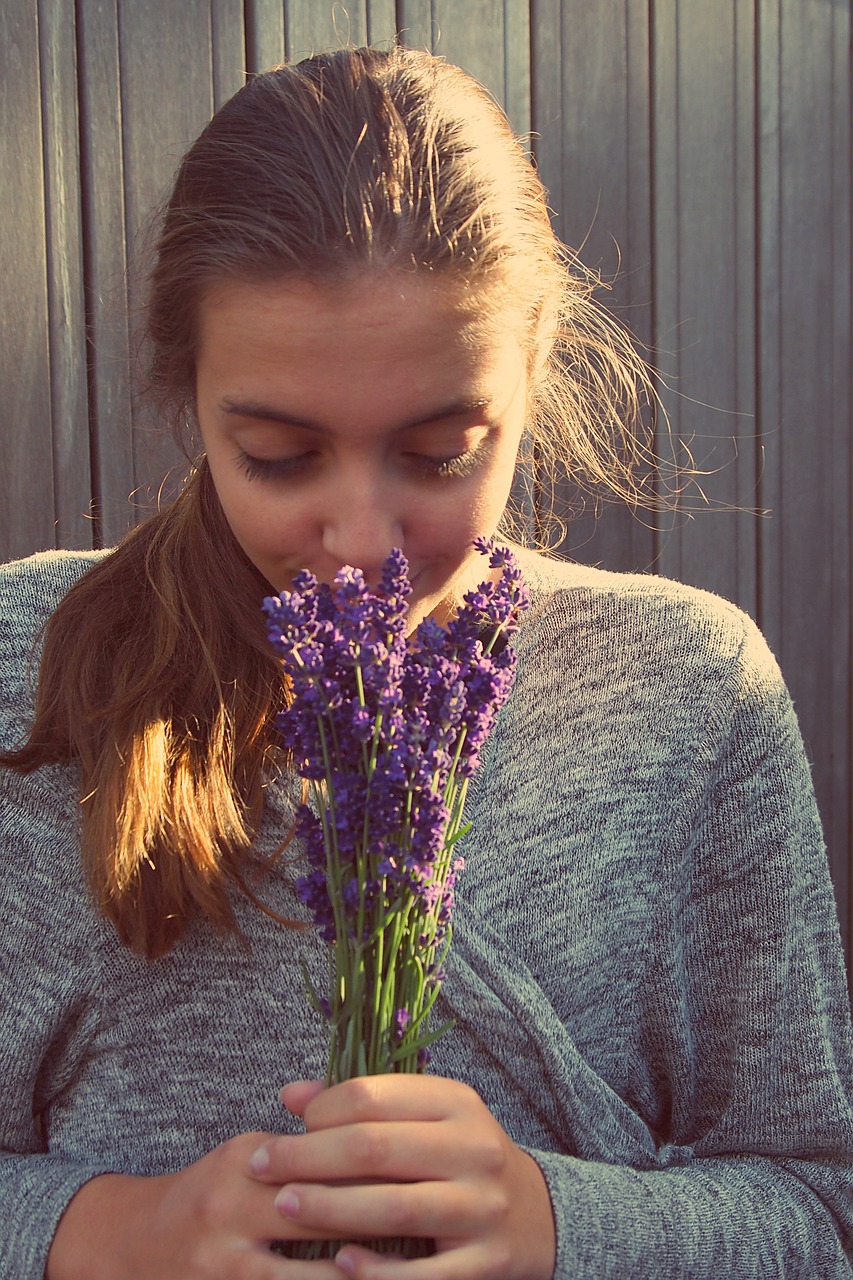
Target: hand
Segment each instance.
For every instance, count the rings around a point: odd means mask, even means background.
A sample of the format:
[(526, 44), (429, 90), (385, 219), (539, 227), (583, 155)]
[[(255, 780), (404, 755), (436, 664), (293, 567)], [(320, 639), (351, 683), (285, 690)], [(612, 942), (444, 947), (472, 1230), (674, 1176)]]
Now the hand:
[(305, 1231), (275, 1210), (276, 1186), (263, 1185), (249, 1174), (249, 1156), (272, 1135), (256, 1133), (237, 1136), (178, 1173), (149, 1178), (107, 1174), (94, 1178), (73, 1197), (59, 1225), (48, 1258), (45, 1280), (341, 1280), (341, 1271), (331, 1262), (294, 1262), (274, 1256), (268, 1244), (276, 1239), (319, 1238), (323, 1231)]
[(338, 1253), (335, 1264), (356, 1280), (535, 1280), (551, 1280), (555, 1263), (555, 1228), (547, 1186), (537, 1163), (510, 1140), (474, 1091), (459, 1083), (433, 1076), (390, 1075), (359, 1078), (328, 1089), (315, 1082), (298, 1082), (281, 1091), (286, 1107), (305, 1118), (306, 1134), (268, 1138), (251, 1158), (255, 1178), (276, 1188), (275, 1204), (284, 1222), (303, 1229), (304, 1235), (349, 1240), (374, 1236), (414, 1236), (435, 1239), (437, 1255), (420, 1261), (380, 1255), (353, 1243)]

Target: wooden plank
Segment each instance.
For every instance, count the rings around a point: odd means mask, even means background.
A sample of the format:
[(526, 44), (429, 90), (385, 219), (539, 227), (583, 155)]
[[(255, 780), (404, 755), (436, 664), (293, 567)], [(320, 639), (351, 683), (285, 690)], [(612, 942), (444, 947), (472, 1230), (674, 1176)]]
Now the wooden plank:
[[(167, 31), (156, 7), (125, 2), (120, 8), (119, 41), (127, 237), (131, 255), (129, 302), (132, 316), (139, 316), (144, 297), (144, 274), (148, 266), (152, 234), (157, 225), (151, 211), (159, 208), (168, 196), (182, 156), (209, 119), (213, 109), (213, 64), (208, 0), (185, 0), (171, 12)], [(167, 497), (174, 493), (186, 470), (186, 460), (175, 446), (168, 426), (154, 420), (144, 400), (133, 402), (134, 501), (137, 517), (155, 509), (165, 476), (169, 478), (162, 493)]]
[(0, 555), (4, 560), (54, 545), (54, 488), (50, 423), (50, 381), (48, 351), (48, 312), (44, 234), (44, 203), (37, 14), (34, 0), (13, 0), (0, 7), (0, 115), (4, 126), (0, 134), (0, 215), (4, 232), (0, 238), (0, 275), (6, 292), (6, 303), (0, 310), (0, 384), (3, 390), (0, 438), (0, 474), (3, 478), (3, 501), (0, 505)]
[[(639, 345), (641, 356), (650, 358), (653, 338), (652, 289), (652, 247), (651, 76), (650, 53), (651, 37), (648, 8), (625, 1), (626, 68), (626, 143), (625, 170), (627, 186), (627, 201), (621, 228), (615, 233), (622, 238), (623, 257), (616, 285), (617, 318), (626, 325)], [(617, 550), (603, 562), (616, 568), (645, 571), (653, 565), (655, 550), (652, 513), (642, 507), (630, 514), (618, 505), (606, 512), (604, 518), (608, 524), (619, 518)], [(647, 468), (642, 468), (638, 479), (645, 478)]]
[[(531, 83), (531, 144), (534, 161), (547, 192), (552, 224), (557, 234), (565, 241), (569, 236), (562, 215), (564, 208), (563, 170), (563, 132), (564, 128), (562, 82), (563, 56), (560, 0), (532, 0), (530, 11)], [(533, 458), (529, 465), (531, 478), (522, 475), (516, 482), (517, 501), (526, 514), (531, 504), (541, 509), (529, 521), (533, 542), (559, 543), (548, 519), (542, 520), (541, 508), (551, 509), (552, 487), (556, 477), (542, 475)], [(528, 495), (528, 483), (533, 491)]]
[[(527, 155), (532, 159), (532, 143), (531, 26), (529, 6), (518, 3), (514, 0), (504, 0), (504, 108), (515, 132), (522, 140)], [(525, 466), (517, 469), (510, 500), (527, 540), (534, 542), (538, 531), (538, 521), (535, 506), (536, 493), (534, 480), (535, 467), (532, 456)], [(522, 456), (527, 446), (522, 446)]]
[(503, 106), (516, 133), (524, 137), (529, 152), (529, 136), (531, 128), (531, 30), (529, 5), (520, 3), (516, 0), (504, 0), (503, 28), (504, 36), (504, 89)]
[(289, 59), (297, 61), (318, 52), (337, 49), (352, 45), (362, 46), (367, 42), (367, 17), (365, 0), (351, 0), (345, 5), (338, 0), (288, 0), (286, 9), (285, 36)]
[(210, 11), (210, 35), (213, 69), (213, 104), (215, 111), (240, 88), (245, 81), (246, 69), (246, 49), (243, 7), (241, 0), (211, 0)]
[[(678, 577), (730, 597), (755, 614), (755, 516), (736, 512), (743, 495), (754, 493), (754, 398), (752, 390), (751, 350), (744, 361), (738, 340), (743, 337), (743, 315), (739, 323), (738, 303), (751, 327), (753, 312), (754, 251), (752, 234), (739, 235), (754, 217), (752, 78), (752, 33), (750, 23), (735, 24), (736, 0), (710, 8), (680, 2), (678, 34), (678, 175), (675, 189), (677, 234), (673, 249), (678, 265), (678, 399), (671, 404), (679, 435), (687, 441), (700, 472), (699, 485), (717, 511), (696, 510), (690, 520), (679, 523), (675, 551)], [(747, 85), (738, 82), (738, 65), (750, 71)], [(740, 58), (736, 36), (740, 35), (747, 58)]]
[[(827, 835), (833, 873), (844, 900), (849, 904), (850, 830), (849, 797), (849, 736), (850, 520), (849, 221), (850, 217), (849, 70), (836, 45), (840, 33), (849, 48), (849, 15), (813, 0), (801, 4), (785, 0), (762, 9), (762, 67), (779, 67), (766, 91), (773, 100), (764, 104), (765, 146), (762, 230), (768, 226), (768, 246), (762, 257), (762, 424), (772, 461), (764, 487), (776, 515), (762, 546), (762, 616), (794, 696), (806, 742), (814, 761), (813, 776)], [(838, 268), (848, 273), (842, 286), (837, 283)], [(849, 919), (842, 913), (849, 949)], [(846, 299), (838, 303), (839, 286)]]
[(261, 71), (282, 63), (286, 56), (284, 7), (283, 0), (246, 0), (245, 6), (247, 71), (252, 72)]
[[(673, 443), (682, 423), (669, 389), (677, 384), (679, 366), (676, 351), (678, 344), (679, 303), (677, 238), (678, 234), (677, 201), (679, 155), (677, 125), (679, 109), (678, 95), (677, 0), (658, 0), (654, 7), (651, 34), (653, 153), (652, 157), (653, 209), (652, 236), (653, 320), (653, 360), (659, 376), (659, 390), (666, 403), (673, 437), (663, 423), (657, 435), (656, 449), (665, 466), (676, 466), (680, 460)], [(660, 571), (677, 577), (680, 569), (677, 533), (678, 517), (660, 516), (656, 520), (655, 565)]]
[(432, 15), (435, 52), (460, 66), (489, 88), (502, 105), (506, 98), (504, 51), (504, 0), (467, 0), (463, 7), (454, 0), (432, 0)]
[[(834, 238), (835, 198), (828, 149), (833, 130), (830, 80), (825, 72), (833, 64), (831, 9), (821, 3), (783, 0), (781, 8), (781, 124), (783, 161), (780, 204), (782, 293), (781, 340), (781, 395), (783, 412), (780, 437), (782, 490), (780, 495), (782, 567), (783, 667), (802, 706), (803, 729), (814, 751), (837, 710), (829, 661), (817, 658), (815, 644), (822, 648), (833, 629), (839, 602), (834, 599), (833, 562), (834, 479), (850, 450), (833, 455), (843, 442), (833, 426), (832, 352), (835, 346), (830, 281), (831, 263), (825, 251)], [(826, 761), (822, 754), (815, 759), (815, 776), (826, 819), (830, 820)], [(802, 252), (805, 245), (813, 246), (810, 255)]]
[(853, 217), (853, 166), (851, 162), (851, 92), (849, 50), (851, 46), (851, 18), (849, 6), (836, 5), (832, 12), (832, 93), (833, 113), (832, 146), (833, 210), (835, 214), (831, 241), (833, 310), (832, 395), (835, 408), (831, 446), (834, 465), (832, 530), (833, 630), (829, 661), (835, 684), (829, 750), (832, 810), (825, 818), (832, 867), (848, 961), (853, 953), (853, 770), (853, 687), (850, 668), (851, 600), (851, 441), (850, 424), (853, 417), (853, 385), (850, 325), (851, 244), (849, 231)]
[(735, 0), (734, 58), (735, 113), (734, 180), (735, 197), (734, 240), (736, 270), (732, 285), (734, 296), (734, 363), (737, 461), (734, 470), (731, 498), (739, 514), (733, 527), (737, 542), (736, 601), (756, 619), (759, 613), (758, 555), (761, 523), (760, 482), (761, 459), (758, 414), (756, 352), (757, 296), (756, 279), (759, 252), (755, 237), (759, 183), (755, 143), (758, 107), (755, 77), (757, 38), (755, 6)]
[(48, 311), (49, 327), (51, 409), (57, 530), (56, 545), (67, 548), (91, 548), (93, 528), (90, 512), (91, 474), (90, 467), (83, 252), (75, 18), (73, 9), (59, 0), (41, 0), (39, 7), (39, 46), (45, 162)]
[[(563, 177), (557, 225), (567, 243), (579, 251), (582, 262), (600, 275), (609, 288), (600, 290), (599, 301), (623, 323), (634, 320), (634, 310), (642, 300), (634, 265), (644, 263), (645, 290), (648, 301), (650, 246), (648, 151), (649, 90), (647, 15), (623, 0), (608, 0), (594, 9), (563, 5), (561, 14), (560, 59), (562, 73), (559, 164)], [(599, 505), (589, 496), (577, 495), (570, 477), (561, 487), (578, 508), (559, 552), (611, 568), (642, 568), (654, 558), (650, 530), (621, 503)]]
[(91, 345), (90, 384), (90, 419), (92, 435), (93, 502), (99, 519), (94, 536), (109, 546), (132, 525), (135, 517), (129, 499), (135, 485), (131, 431), (125, 237), (124, 166), (118, 42), (118, 16), (116, 0), (80, 0), (77, 11), (80, 90), (80, 121), (87, 320)]
[(650, 47), (651, 35), (648, 10), (625, 0), (626, 88), (624, 103), (626, 115), (624, 165), (627, 182), (621, 244), (623, 263), (617, 285), (621, 317), (647, 352), (652, 341), (651, 212), (651, 88)]
[(556, 230), (566, 241), (567, 233), (562, 230), (559, 211), (564, 207), (562, 177), (562, 141), (563, 119), (562, 80), (562, 31), (560, 17), (560, 0), (533, 0), (531, 7), (531, 111), (532, 149), (540, 175), (549, 193), (550, 204), (554, 213)]
[(399, 34), (402, 43), (409, 47), (433, 50), (439, 35), (437, 25), (433, 20), (431, 0), (397, 0), (397, 17)]
[(759, 503), (773, 516), (759, 527), (758, 621), (778, 657), (783, 658), (783, 570), (778, 525), (781, 506), (782, 475), (779, 436), (782, 419), (781, 361), (781, 173), (782, 167), (780, 113), (781, 75), (781, 44), (779, 0), (759, 0), (756, 50), (757, 79), (758, 185), (757, 257), (758, 268), (757, 325), (757, 430), (760, 453), (759, 468)]
[(387, 46), (395, 41), (397, 32), (396, 6), (394, 0), (367, 0), (367, 42), (372, 45)]

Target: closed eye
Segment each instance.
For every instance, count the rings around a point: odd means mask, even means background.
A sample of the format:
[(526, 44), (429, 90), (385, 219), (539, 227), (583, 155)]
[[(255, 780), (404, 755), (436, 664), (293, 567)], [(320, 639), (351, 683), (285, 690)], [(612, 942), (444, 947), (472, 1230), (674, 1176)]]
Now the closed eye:
[(238, 453), (236, 461), (237, 465), (250, 479), (267, 480), (281, 479), (295, 475), (306, 466), (314, 455), (314, 450), (279, 459), (261, 459), (247, 453), (241, 449)]
[(479, 443), (476, 447), (447, 456), (441, 457), (411, 452), (406, 455), (412, 466), (424, 477), (447, 478), (464, 478), (472, 474), (482, 460), (483, 448)]

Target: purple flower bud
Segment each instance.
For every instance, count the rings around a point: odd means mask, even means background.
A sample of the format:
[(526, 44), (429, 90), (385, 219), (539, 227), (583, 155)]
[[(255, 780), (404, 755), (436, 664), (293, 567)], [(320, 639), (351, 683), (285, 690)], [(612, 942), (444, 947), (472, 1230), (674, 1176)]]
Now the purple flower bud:
[[(359, 948), (357, 972), (367, 974), (378, 953), (371, 952), (392, 921), (408, 920), (405, 946), (395, 940), (401, 966), (412, 963), (410, 948), (417, 944), (426, 1000), (444, 976), (438, 961), (448, 941), (455, 883), (465, 860), (451, 852), (461, 825), (462, 785), (477, 768), (481, 749), (510, 690), (515, 660), (509, 640), (528, 596), (512, 553), (486, 538), (475, 544), (496, 574), (467, 595), (447, 629), (428, 617), (408, 636), (407, 601), (411, 593), (407, 560), (399, 548), (390, 553), (374, 593), (358, 568), (343, 565), (332, 584), (319, 583), (307, 569), (295, 577), (292, 591), (266, 598), (263, 605), (269, 637), (287, 675), (291, 702), (275, 720), (282, 744), (311, 788), (315, 810), (300, 809), (295, 826), (309, 870), (296, 881), (296, 891), (326, 942)], [(339, 982), (333, 981), (327, 1015), (339, 1038), (347, 1016)], [(395, 1011), (393, 1034), (400, 1040), (421, 1009)], [(348, 977), (346, 1000), (362, 999), (372, 1008), (373, 991), (353, 995)], [(420, 1050), (418, 1068), (425, 1069), (430, 1055)], [(338, 941), (336, 919), (345, 933)]]
[(396, 1036), (400, 1039), (402, 1039), (411, 1020), (411, 1014), (406, 1008), (400, 1008), (395, 1011), (394, 1018), (394, 1027)]

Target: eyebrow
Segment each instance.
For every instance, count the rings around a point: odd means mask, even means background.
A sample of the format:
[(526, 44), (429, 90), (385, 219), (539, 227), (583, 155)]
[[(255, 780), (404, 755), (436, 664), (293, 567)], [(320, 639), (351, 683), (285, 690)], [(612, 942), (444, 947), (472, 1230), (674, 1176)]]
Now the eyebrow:
[[(307, 429), (322, 434), (329, 434), (328, 429), (320, 424), (294, 415), (282, 412), (260, 402), (250, 401), (236, 401), (227, 396), (220, 404), (220, 409), (227, 414)], [(450, 418), (464, 417), (490, 407), (492, 402), (487, 398), (460, 400), (439, 408), (425, 416), (412, 419), (402, 423), (395, 430), (403, 430)]]

